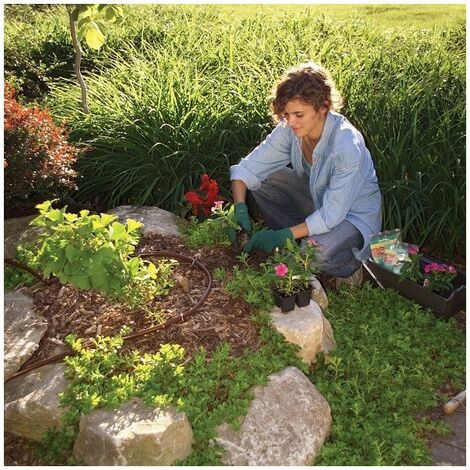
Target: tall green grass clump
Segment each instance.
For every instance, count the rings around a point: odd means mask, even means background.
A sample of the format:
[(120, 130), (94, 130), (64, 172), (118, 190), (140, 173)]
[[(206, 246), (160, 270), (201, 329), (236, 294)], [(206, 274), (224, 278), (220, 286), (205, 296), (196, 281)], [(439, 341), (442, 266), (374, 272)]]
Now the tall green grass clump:
[(345, 98), (344, 113), (366, 136), (374, 159), (384, 197), (384, 228), (402, 228), (403, 239), (441, 249), (449, 255), (464, 250), (465, 220), (465, 63), (465, 26), (444, 30), (382, 30), (359, 20), (341, 22), (322, 16), (294, 13), (272, 16), (261, 14), (243, 17), (224, 16), (213, 9), (150, 6), (140, 31), (134, 23), (120, 41), (115, 37), (97, 69), (86, 74), (90, 94), (91, 112), (87, 117), (80, 112), (78, 86), (71, 81), (53, 85), (49, 100), (57, 116), (70, 121), (74, 138), (92, 144), (93, 150), (78, 162), (83, 176), (79, 196), (85, 200), (98, 196), (106, 207), (127, 203), (156, 205), (177, 212), (181, 209), (184, 191), (196, 186), (201, 172), (207, 172), (218, 180), (228, 197), (229, 166), (247, 154), (272, 128), (267, 105), (271, 87), (286, 68), (306, 60), (318, 61), (330, 69)]

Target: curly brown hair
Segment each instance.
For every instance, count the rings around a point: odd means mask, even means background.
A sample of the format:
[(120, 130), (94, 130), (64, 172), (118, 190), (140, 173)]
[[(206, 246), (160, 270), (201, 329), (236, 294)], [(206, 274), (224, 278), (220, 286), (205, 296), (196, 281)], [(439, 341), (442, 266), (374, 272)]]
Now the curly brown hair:
[(298, 99), (310, 104), (317, 110), (324, 106), (329, 110), (339, 111), (342, 106), (342, 98), (335, 85), (330, 73), (322, 66), (313, 62), (306, 62), (287, 70), (277, 84), (273, 87), (270, 99), (272, 115), (275, 121), (281, 120), (288, 101)]

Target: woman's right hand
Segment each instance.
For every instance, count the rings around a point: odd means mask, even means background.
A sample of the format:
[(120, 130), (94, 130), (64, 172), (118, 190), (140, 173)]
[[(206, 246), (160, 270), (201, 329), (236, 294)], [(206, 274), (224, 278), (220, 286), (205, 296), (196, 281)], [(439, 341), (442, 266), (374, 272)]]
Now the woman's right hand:
[[(252, 228), (250, 218), (248, 212), (248, 208), (245, 202), (234, 203), (234, 222), (238, 225), (251, 235)], [(236, 239), (236, 233), (234, 229), (230, 227), (228, 230), (228, 236), (232, 243), (234, 243)]]

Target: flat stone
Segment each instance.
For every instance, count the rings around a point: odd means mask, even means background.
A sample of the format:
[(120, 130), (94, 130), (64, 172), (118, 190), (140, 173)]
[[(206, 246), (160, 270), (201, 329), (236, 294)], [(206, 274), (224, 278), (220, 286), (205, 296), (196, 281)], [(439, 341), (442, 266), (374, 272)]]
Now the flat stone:
[(172, 213), (156, 207), (146, 206), (141, 207), (128, 205), (116, 207), (108, 212), (118, 216), (120, 222), (124, 224), (126, 223), (127, 219), (133, 219), (142, 222), (143, 226), (141, 229), (143, 235), (158, 234), (165, 236), (182, 236), (178, 227), (178, 222), (183, 220)]
[(276, 329), (279, 332), (285, 337), (286, 341), (301, 346), (298, 355), (303, 361), (309, 364), (315, 362), (317, 353), (323, 350), (323, 334), (324, 324), (322, 311), (318, 304), (311, 300), (308, 306), (300, 308), (296, 306), (294, 310), (286, 314), (281, 312), (280, 308), (274, 308), (271, 314), (273, 325)]
[(64, 374), (65, 364), (49, 364), (44, 366), (9, 381), (4, 385), (4, 422), (5, 430), (15, 435), (36, 441), (40, 440), (49, 428), (61, 426), (61, 416), (64, 410), (59, 404), (59, 393), (64, 392), (67, 385), (67, 381)]
[(25, 232), (31, 230), (31, 226), (28, 224), (37, 216), (35, 215), (29, 216), (4, 220), (4, 257), (14, 258), (15, 257), (17, 245), (20, 243), (20, 239), (23, 237), (23, 241), (27, 241), (26, 240), (23, 235)]
[(224, 448), (222, 459), (225, 465), (248, 466), (276, 466), (313, 465), (320, 449), (329, 434), (332, 422), (330, 406), (326, 400), (304, 374), (295, 367), (290, 367), (270, 376), (268, 384), (264, 386), (258, 386), (253, 389), (255, 396), (246, 415), (243, 419), (240, 430), (236, 431), (226, 423), (216, 428), (218, 436), (214, 441)]
[(164, 410), (148, 407), (140, 399), (134, 398), (115, 411), (97, 410), (81, 418), (79, 426), (80, 430), (74, 446), (73, 453), (78, 462), (88, 465), (112, 466), (117, 465), (152, 465), (156, 466), (171, 465), (176, 461), (187, 457), (192, 451), (193, 434), (191, 426), (185, 414), (170, 408)]
[(35, 313), (33, 307), (33, 300), (22, 293), (13, 291), (5, 293), (4, 301), (4, 380), (7, 380), (15, 374), (20, 368), (33, 354), (39, 346), (39, 343), (47, 330), (48, 325), (45, 318)]

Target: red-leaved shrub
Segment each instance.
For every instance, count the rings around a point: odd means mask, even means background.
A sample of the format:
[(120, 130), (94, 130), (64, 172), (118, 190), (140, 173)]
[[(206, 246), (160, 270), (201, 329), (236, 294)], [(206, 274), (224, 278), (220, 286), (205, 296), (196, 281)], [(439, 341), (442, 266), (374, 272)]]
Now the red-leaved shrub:
[(54, 123), (49, 110), (36, 107), (25, 107), (16, 100), (16, 90), (10, 85), (5, 82), (4, 93), (4, 191), (6, 211), (10, 213), (17, 207), (32, 206), (42, 200), (58, 197), (68, 190), (75, 189), (75, 179), (77, 174), (71, 167), (83, 151), (67, 142), (67, 135), (63, 126), (58, 126)]

